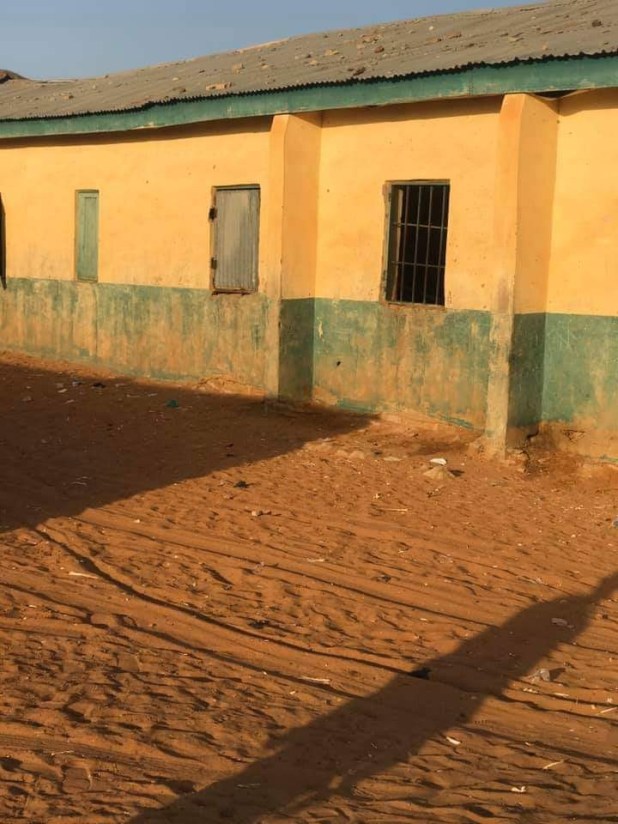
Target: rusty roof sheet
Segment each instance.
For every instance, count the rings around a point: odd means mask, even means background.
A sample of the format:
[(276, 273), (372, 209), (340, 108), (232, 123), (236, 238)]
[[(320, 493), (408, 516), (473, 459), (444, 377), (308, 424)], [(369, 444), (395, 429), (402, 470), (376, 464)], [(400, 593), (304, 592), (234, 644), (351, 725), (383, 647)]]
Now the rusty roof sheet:
[(566, 57), (618, 54), (618, 0), (552, 0), (540, 4), (443, 15), (295, 37), (263, 45), (89, 79), (40, 82), (21, 78), (9, 72), (0, 72), (0, 120), (64, 117), (82, 114), (135, 110), (157, 103), (234, 95), (255, 94), (293, 88), (408, 77), (474, 67)]

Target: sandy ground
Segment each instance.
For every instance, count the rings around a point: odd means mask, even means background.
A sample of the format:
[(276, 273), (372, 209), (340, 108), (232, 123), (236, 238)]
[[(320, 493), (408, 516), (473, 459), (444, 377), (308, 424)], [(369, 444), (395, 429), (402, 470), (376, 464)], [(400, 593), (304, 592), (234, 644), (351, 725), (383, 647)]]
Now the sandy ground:
[[(618, 481), (611, 469), (586, 470), (561, 458), (537, 454), (528, 467), (495, 465), (475, 455), (450, 429), (427, 430), (343, 414), (278, 410), (257, 400), (221, 396), (7, 356), (0, 363), (2, 487), (0, 494), (1, 551), (0, 626), (0, 822), (164, 824), (319, 822), (441, 822), (618, 822), (618, 529)], [(443, 455), (458, 476), (441, 480), (425, 477), (429, 458)]]

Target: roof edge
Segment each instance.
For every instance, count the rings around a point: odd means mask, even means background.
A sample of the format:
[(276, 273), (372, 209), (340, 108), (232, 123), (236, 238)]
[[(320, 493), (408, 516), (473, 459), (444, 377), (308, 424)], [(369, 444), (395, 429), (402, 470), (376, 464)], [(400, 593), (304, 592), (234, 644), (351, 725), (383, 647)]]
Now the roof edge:
[(618, 54), (553, 58), (505, 64), (487, 65), (414, 76), (290, 88), (273, 91), (151, 103), (136, 109), (43, 118), (15, 120), (0, 120), (0, 139), (96, 134), (171, 127), (223, 120), (349, 108), (357, 108), (456, 98), (499, 95), (520, 92), (537, 93), (618, 87)]

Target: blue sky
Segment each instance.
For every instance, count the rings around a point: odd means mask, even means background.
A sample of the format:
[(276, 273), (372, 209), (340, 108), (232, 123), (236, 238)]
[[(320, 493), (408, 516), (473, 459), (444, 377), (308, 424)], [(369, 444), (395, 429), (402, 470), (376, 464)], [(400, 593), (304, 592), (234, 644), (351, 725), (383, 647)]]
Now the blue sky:
[(521, 5), (520, 0), (0, 0), (0, 66), (34, 78), (48, 78), (90, 76), (157, 63), (183, 59), (307, 32), (479, 8)]

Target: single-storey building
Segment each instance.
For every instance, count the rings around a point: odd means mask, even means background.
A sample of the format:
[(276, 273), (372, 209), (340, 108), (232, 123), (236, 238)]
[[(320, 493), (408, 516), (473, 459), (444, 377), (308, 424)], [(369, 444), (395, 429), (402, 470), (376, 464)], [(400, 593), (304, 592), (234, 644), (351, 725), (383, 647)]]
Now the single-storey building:
[(480, 430), (498, 450), (544, 427), (570, 448), (595, 456), (618, 460), (618, 6), (615, 0), (555, 0), (535, 5), (433, 17), (299, 37), (252, 48), (86, 80), (39, 82), (0, 72), (0, 195), (2, 199), (2, 275), (6, 288), (0, 294), (0, 348), (103, 365), (128, 373), (256, 389), (268, 396), (369, 411), (409, 410)]

